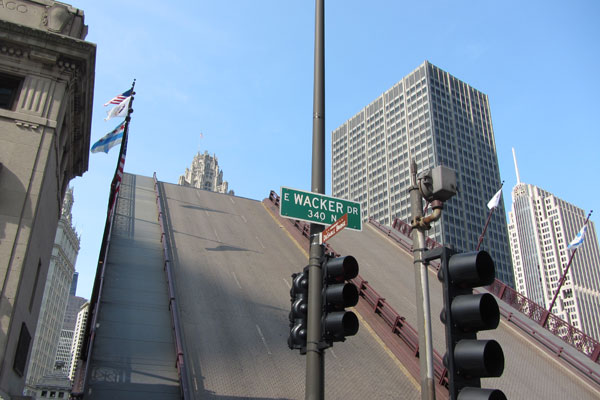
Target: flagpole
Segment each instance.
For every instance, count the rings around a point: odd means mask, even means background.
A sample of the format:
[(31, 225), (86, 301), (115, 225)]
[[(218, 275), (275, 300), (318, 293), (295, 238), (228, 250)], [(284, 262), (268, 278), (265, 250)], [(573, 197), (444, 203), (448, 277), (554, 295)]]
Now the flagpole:
[[(568, 263), (565, 269), (564, 273), (559, 281), (559, 284), (557, 289), (551, 302), (549, 307), (542, 320), (542, 327), (547, 323), (548, 317), (551, 312), (562, 286), (563, 285), (575, 254), (579, 248), (577, 246), (572, 252), (569, 259)], [(592, 214), (593, 210), (591, 210), (588, 215), (583, 225), (586, 226)]]
[[(493, 213), (493, 211), (498, 207), (495, 207), (491, 208), (488, 214), (487, 220), (481, 235), (480, 235), (478, 243), (475, 251), (479, 251), (480, 246), (483, 241), (486, 232)], [(500, 189), (502, 189), (504, 182), (503, 180), (501, 183)]]
[[(89, 362), (96, 333), (96, 322), (98, 317), (99, 303), (103, 288), (104, 276), (106, 265), (106, 260), (112, 227), (114, 205), (116, 201), (117, 188), (116, 184), (121, 162), (126, 147), (127, 139), (128, 127), (132, 110), (132, 103), (134, 94), (133, 89), (135, 85), (135, 79), (133, 80), (131, 92), (131, 99), (128, 106), (128, 112), (126, 116), (123, 137), (121, 141), (119, 156), (109, 195), (109, 203), (106, 221), (94, 283), (90, 300), (90, 313), (87, 320), (92, 322), (87, 324), (86, 323), (84, 341), (82, 344), (82, 349), (86, 349), (80, 357), (85, 361), (83, 373), (83, 386), (80, 390), (85, 390), (90, 367)], [(79, 377), (81, 373), (77, 373)]]
[(128, 110), (127, 114), (125, 118), (125, 125), (123, 134), (123, 138), (121, 144), (117, 164), (111, 185), (109, 200), (109, 206), (108, 211), (109, 215), (112, 215), (114, 208), (116, 204), (116, 198), (118, 191), (120, 179), (118, 179), (119, 171), (122, 167), (121, 166), (123, 155), (126, 151), (128, 138), (128, 131), (130, 120), (131, 120), (130, 115), (133, 112), (132, 105), (134, 98), (135, 93), (134, 91), (136, 80), (135, 78), (132, 83), (131, 92), (131, 98), (128, 105)]
[(480, 235), (476, 249), (476, 251), (479, 251), (480, 246), (483, 241), (485, 233), (486, 233), (487, 229), (488, 226), (491, 219), (492, 214), (496, 207), (494, 207), (489, 211), (486, 223), (483, 230), (482, 234)]

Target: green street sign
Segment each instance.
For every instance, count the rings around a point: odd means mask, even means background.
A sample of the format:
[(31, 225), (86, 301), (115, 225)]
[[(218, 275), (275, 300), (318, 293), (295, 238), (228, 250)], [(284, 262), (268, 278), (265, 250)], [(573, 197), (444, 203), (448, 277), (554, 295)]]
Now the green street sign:
[(281, 187), (280, 210), (280, 215), (287, 218), (296, 219), (324, 225), (329, 225), (335, 222), (345, 214), (348, 213), (348, 229), (358, 230), (362, 230), (360, 206), (360, 203), (336, 198), (316, 193), (297, 190), (285, 187)]

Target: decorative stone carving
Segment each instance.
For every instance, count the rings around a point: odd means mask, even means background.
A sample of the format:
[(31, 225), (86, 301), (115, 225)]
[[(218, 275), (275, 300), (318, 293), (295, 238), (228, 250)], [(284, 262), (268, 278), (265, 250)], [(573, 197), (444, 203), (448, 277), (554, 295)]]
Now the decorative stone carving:
[(39, 125), (37, 124), (32, 123), (24, 121), (16, 120), (15, 119), (15, 124), (19, 127), (21, 128), (33, 130), (34, 131), (38, 129)]
[(50, 31), (58, 33), (63, 33), (67, 25), (73, 18), (73, 16), (64, 5), (56, 4), (48, 8), (43, 18), (43, 23), (47, 28)]
[(19, 58), (26, 54), (27, 54), (25, 50), (19, 47), (3, 43), (1, 44), (0, 45), (0, 51), (2, 54)]

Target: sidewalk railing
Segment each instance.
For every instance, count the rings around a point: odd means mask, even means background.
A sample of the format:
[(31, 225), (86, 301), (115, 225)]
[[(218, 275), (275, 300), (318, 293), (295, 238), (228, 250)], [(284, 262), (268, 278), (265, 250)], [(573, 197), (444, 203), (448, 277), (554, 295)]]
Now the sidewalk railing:
[[(516, 309), (533, 321), (542, 327), (542, 322), (547, 314), (547, 320), (544, 327), (565, 342), (581, 352), (596, 363), (600, 363), (600, 343), (577, 328), (553, 314), (549, 314), (545, 308), (525, 297), (509, 286), (502, 282), (496, 279), (487, 289), (507, 304)], [(392, 227), (393, 229), (407, 236), (410, 231), (410, 224), (395, 218)], [(412, 242), (400, 237), (395, 241), (407, 251), (412, 251)], [(392, 230), (371, 219), (369, 222), (392, 237), (399, 236), (399, 235), (388, 232)], [(430, 238), (427, 238), (431, 243), (430, 248), (442, 246)]]

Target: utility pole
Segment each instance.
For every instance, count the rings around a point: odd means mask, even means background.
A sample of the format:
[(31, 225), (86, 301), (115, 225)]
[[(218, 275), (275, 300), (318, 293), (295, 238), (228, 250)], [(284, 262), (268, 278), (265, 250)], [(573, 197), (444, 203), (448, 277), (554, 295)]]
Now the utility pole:
[[(319, 348), (321, 336), (322, 299), (322, 273), (321, 262), (323, 258), (323, 248), (319, 241), (319, 234), (324, 230), (322, 225), (311, 223), (310, 232), (308, 304), (306, 362), (305, 400), (311, 400), (324, 399), (324, 350)], [(315, 15), (314, 75), (313, 106), (312, 172), (311, 179), (311, 191), (316, 193), (325, 194), (325, 102), (324, 69), (324, 0), (316, 0)]]
[[(411, 223), (412, 229), (413, 251), (415, 275), (417, 315), (418, 321), (421, 392), (421, 400), (435, 400), (432, 336), (428, 275), (425, 239), (424, 232), (431, 228), (430, 223), (439, 220), (442, 214), (443, 202), (448, 200), (457, 193), (456, 172), (448, 167), (439, 166), (421, 173), (417, 178), (417, 166), (414, 158), (411, 163), (411, 186), (409, 190), (410, 195), (412, 219)], [(422, 197), (431, 203), (432, 213), (423, 217)]]
[(422, 197), (417, 182), (417, 166), (414, 158), (411, 163), (411, 186), (409, 189), (411, 205), (412, 223), (413, 257), (414, 261), (415, 281), (419, 342), (419, 354), (421, 389), (421, 400), (435, 400), (432, 336), (429, 291), (428, 274), (427, 265), (424, 261), (424, 253), (426, 250), (424, 230), (426, 230), (426, 224), (422, 224), (423, 216), (422, 212), (423, 208)]

